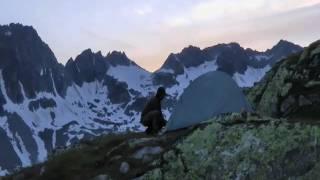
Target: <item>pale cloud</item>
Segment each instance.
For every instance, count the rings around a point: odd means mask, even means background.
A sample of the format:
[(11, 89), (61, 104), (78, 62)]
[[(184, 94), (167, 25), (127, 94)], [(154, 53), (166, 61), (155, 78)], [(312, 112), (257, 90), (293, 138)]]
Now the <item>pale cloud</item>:
[(147, 5), (142, 5), (144, 6), (134, 9), (134, 11), (135, 13), (142, 16), (149, 14), (153, 12), (153, 8), (151, 6)]
[(271, 11), (276, 12), (283, 12), (296, 9), (305, 7), (314, 5), (320, 3), (320, 0), (284, 0), (278, 1), (273, 0), (269, 1), (266, 1), (266, 8), (269, 8)]
[(267, 16), (277, 13), (280, 13), (296, 9), (314, 5), (320, 2), (320, 0), (280, 0), (282, 1), (276, 0), (241, 0), (243, 1), (235, 0), (227, 0), (229, 1), (221, 0), (207, 0), (201, 2), (197, 4), (192, 8), (190, 12), (187, 12), (185, 16), (189, 16), (189, 18), (196, 22), (201, 21), (224, 20), (228, 21), (230, 20), (253, 19), (258, 17)]
[(202, 2), (198, 4), (192, 9), (190, 13), (190, 17), (196, 21), (205, 21), (215, 19), (230, 17), (236, 15), (238, 15), (235, 17), (241, 17), (244, 13), (246, 14), (250, 12), (256, 11), (258, 9), (263, 5), (265, 1), (263, 0), (246, 0), (249, 2), (247, 3), (242, 2), (244, 1), (232, 0), (225, 1), (223, 0), (214, 0), (212, 1), (208, 1)]
[(179, 27), (189, 25), (191, 24), (191, 21), (188, 19), (184, 17), (170, 17), (172, 18), (168, 18), (165, 22), (167, 26), (168, 25), (170, 27)]

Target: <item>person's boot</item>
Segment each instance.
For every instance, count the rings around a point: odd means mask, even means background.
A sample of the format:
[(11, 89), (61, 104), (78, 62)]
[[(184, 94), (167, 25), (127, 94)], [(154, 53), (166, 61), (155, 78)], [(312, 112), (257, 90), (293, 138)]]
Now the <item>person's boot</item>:
[(147, 127), (147, 129), (145, 131), (146, 134), (148, 135), (152, 134), (152, 128), (151, 127)]
[(163, 135), (166, 131), (166, 128), (162, 128), (158, 133), (157, 135), (159, 136)]

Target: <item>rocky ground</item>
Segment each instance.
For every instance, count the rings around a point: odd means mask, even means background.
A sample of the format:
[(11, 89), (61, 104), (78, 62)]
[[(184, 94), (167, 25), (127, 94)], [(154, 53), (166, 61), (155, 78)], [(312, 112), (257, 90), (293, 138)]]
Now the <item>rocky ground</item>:
[(179, 179), (280, 179), (313, 179), (320, 176), (320, 165), (319, 161), (320, 155), (320, 122), (311, 124), (258, 116), (254, 115), (231, 114), (212, 119), (199, 126), (157, 136), (147, 136), (141, 133), (135, 133), (100, 137), (96, 140), (83, 142), (76, 147), (51, 157), (48, 162), (29, 168), (24, 169), (5, 179)]
[(105, 135), (93, 140), (82, 141), (78, 144), (68, 149), (57, 149), (49, 158), (47, 162), (19, 170), (12, 175), (4, 178), (5, 179), (80, 179), (98, 179), (102, 177), (112, 177), (112, 179), (130, 179), (141, 176), (146, 172), (160, 166), (152, 162), (156, 159), (160, 159), (163, 153), (169, 150), (173, 144), (179, 141), (188, 134), (192, 132), (195, 127), (191, 127), (191, 128), (156, 136), (147, 135), (143, 133), (126, 133)]

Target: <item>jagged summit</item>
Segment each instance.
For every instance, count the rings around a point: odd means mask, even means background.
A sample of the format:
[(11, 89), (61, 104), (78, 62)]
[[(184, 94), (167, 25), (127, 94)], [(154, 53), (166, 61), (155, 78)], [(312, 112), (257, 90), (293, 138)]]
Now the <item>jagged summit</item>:
[(183, 48), (180, 54), (188, 54), (197, 53), (201, 51), (202, 50), (198, 47), (192, 45), (188, 45), (190, 46)]
[[(28, 34), (34, 36), (38, 36), (38, 35), (35, 29), (31, 26), (23, 25), (19, 23), (11, 23), (8, 25), (0, 25), (0, 29), (1, 33), (2, 33), (7, 36), (18, 36), (23, 37), (21, 36), (22, 34), (20, 33)], [(10, 33), (8, 33), (8, 32), (12, 32)]]
[[(218, 44), (210, 47), (204, 48), (202, 51), (199, 47), (191, 46), (185, 48), (179, 53), (174, 54), (170, 54), (166, 60), (163, 65), (157, 72), (170, 72), (176, 75), (183, 74), (185, 69), (201, 67), (201, 65), (211, 62), (215, 62), (219, 70), (223, 71), (233, 76), (233, 75), (237, 74), (245, 75), (248, 69), (259, 69), (266, 68), (270, 65), (274, 64), (277, 60), (295, 52), (301, 51), (303, 49), (301, 47), (287, 41), (282, 40), (270, 50), (263, 52), (256, 51), (251, 49), (245, 49), (241, 47), (239, 43), (233, 42), (226, 44)], [(212, 67), (213, 70), (216, 67)]]
[(278, 48), (282, 48), (290, 46), (298, 47), (300, 45), (297, 45), (289, 41), (282, 39), (280, 40), (279, 40), (277, 44), (274, 46), (273, 46), (271, 50), (274, 49)]
[(109, 52), (106, 57), (105, 57), (108, 62), (113, 66), (121, 65), (124, 66), (128, 66), (132, 64), (136, 64), (131, 60), (130, 60), (124, 52), (116, 51), (111, 51), (113, 52)]
[(211, 53), (217, 51), (230, 51), (232, 49), (243, 49), (239, 43), (235, 42), (232, 42), (228, 43), (219, 43), (219, 44), (204, 48), (203, 51), (210, 53), (211, 51)]
[(73, 63), (74, 59), (71, 57), (70, 57), (67, 62), (66, 65), (67, 67), (67, 64)]
[(180, 63), (180, 62), (177, 55), (172, 53), (170, 53), (170, 54), (167, 58), (164, 63), (159, 70), (155, 71), (158, 72), (159, 72), (159, 71), (168, 69), (169, 70), (174, 70), (171, 72), (173, 72), (177, 74), (183, 74), (184, 72), (184, 67), (182, 63)]
[(81, 86), (83, 82), (92, 82), (96, 80), (102, 80), (104, 77), (109, 66), (108, 65), (105, 60), (100, 51), (95, 53), (93, 53), (91, 49), (86, 49), (79, 55), (74, 59), (76, 60), (69, 60), (66, 65), (65, 68), (66, 74), (68, 74), (75, 83)]
[[(240, 44), (236, 42), (231, 42), (229, 43), (220, 43), (214, 46), (211, 47), (214, 47), (229, 48), (242, 48)], [(208, 48), (210, 48), (209, 46)]]
[[(21, 24), (17, 24), (11, 23), (10, 25), (6, 25), (0, 26), (0, 46), (2, 49), (7, 48), (5, 49), (14, 51), (20, 55), (19, 61), (24, 61), (30, 63), (40, 63), (45, 65), (49, 63), (54, 64), (52, 63), (57, 63), (57, 59), (49, 47), (46, 43), (42, 41), (37, 32), (32, 26), (25, 26)], [(41, 53), (41, 56), (36, 57), (37, 53)]]
[(101, 52), (102, 51), (99, 51), (95, 53), (90, 49), (87, 49), (85, 50), (79, 55), (75, 58), (75, 61), (79, 61), (87, 59), (88, 60), (92, 60), (92, 61), (96, 58), (102, 59), (103, 58), (104, 58)]
[(284, 40), (280, 40), (277, 44), (270, 49), (269, 49), (265, 52), (271, 56), (272, 56), (271, 62), (270, 63), (274, 64), (278, 60), (282, 59), (286, 57), (284, 54), (291, 54), (302, 51), (303, 48), (300, 46), (288, 41)]
[(291, 42), (284, 40), (280, 40), (276, 45), (271, 48), (269, 52), (271, 53), (275, 53), (279, 54), (285, 52), (290, 52), (290, 49), (292, 53), (293, 52), (301, 51), (302, 49), (302, 47)]
[(63, 66), (59, 64), (49, 46), (41, 40), (36, 31), (30, 26), (24, 26), (20, 24), (9, 24), (11, 25), (0, 26), (0, 55), (1, 59), (0, 64), (0, 68), (8, 95), (13, 102), (22, 102), (25, 97), (30, 98), (35, 97), (36, 93), (43, 91), (61, 95), (63, 96), (64, 92), (64, 83), (62, 79), (63, 73)]

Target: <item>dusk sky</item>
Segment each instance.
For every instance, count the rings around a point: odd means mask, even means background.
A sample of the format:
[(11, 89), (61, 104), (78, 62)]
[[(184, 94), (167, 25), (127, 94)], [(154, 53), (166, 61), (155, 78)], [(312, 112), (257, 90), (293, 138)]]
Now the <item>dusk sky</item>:
[(304, 46), (320, 38), (320, 0), (172, 0), (168, 1), (160, 0), (22, 0), (0, 0), (0, 24), (4, 25), (13, 22), (32, 26), (36, 29), (43, 41), (47, 43), (55, 54), (59, 62), (64, 64), (70, 57), (74, 58), (85, 49), (90, 48), (94, 51), (101, 50), (104, 55), (113, 50), (125, 51), (128, 57), (147, 70), (153, 71), (160, 67), (170, 52), (177, 52), (189, 45), (194, 45), (202, 48), (221, 43), (238, 42), (244, 47), (248, 47), (259, 50), (264, 50), (271, 47), (281, 39), (285, 39)]

